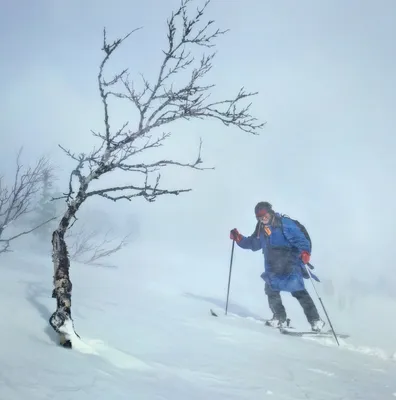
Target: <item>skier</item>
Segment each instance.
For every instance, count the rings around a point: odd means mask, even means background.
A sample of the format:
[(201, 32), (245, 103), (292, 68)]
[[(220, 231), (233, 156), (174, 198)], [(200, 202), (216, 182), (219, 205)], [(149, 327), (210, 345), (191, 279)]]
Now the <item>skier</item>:
[(268, 303), (274, 317), (266, 323), (274, 327), (282, 327), (289, 322), (280, 295), (281, 291), (290, 292), (292, 296), (298, 300), (313, 331), (320, 332), (326, 323), (321, 319), (314, 303), (304, 284), (304, 278), (309, 278), (304, 264), (308, 264), (310, 260), (311, 243), (296, 223), (288, 217), (282, 216), (274, 211), (271, 204), (267, 202), (259, 202), (255, 207), (255, 213), (257, 221), (256, 229), (252, 235), (247, 237), (240, 234), (236, 228), (230, 230), (230, 238), (236, 242), (240, 248), (256, 251), (261, 249), (264, 256), (264, 273), (260, 276), (265, 282), (265, 292), (268, 298)]

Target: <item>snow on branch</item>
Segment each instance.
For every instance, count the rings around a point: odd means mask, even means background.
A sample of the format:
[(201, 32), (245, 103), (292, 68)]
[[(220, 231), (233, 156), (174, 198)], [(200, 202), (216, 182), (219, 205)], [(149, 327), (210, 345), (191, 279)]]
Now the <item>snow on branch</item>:
[(21, 164), (21, 159), (22, 147), (17, 154), (15, 172), (12, 183), (9, 185), (5, 183), (4, 176), (0, 176), (0, 253), (9, 251), (10, 243), (21, 236), (26, 235), (36, 230), (55, 219), (54, 217), (39, 223), (32, 228), (26, 229), (13, 235), (8, 237), (3, 237), (6, 229), (17, 223), (25, 216), (34, 210), (38, 201), (37, 194), (41, 188), (42, 182), (45, 176), (51, 174), (51, 167), (48, 158), (42, 157), (38, 160), (33, 167), (29, 166), (25, 167)]

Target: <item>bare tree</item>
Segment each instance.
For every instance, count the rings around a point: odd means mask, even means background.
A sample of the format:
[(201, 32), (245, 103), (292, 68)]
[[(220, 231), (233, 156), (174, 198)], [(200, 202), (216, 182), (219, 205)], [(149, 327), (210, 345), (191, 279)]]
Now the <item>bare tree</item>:
[(42, 180), (46, 175), (51, 173), (51, 167), (47, 158), (41, 157), (33, 167), (29, 167), (24, 168), (20, 160), (22, 151), (22, 147), (17, 154), (16, 163), (16, 169), (12, 184), (8, 186), (4, 181), (4, 176), (0, 176), (0, 253), (10, 251), (10, 245), (12, 241), (20, 237), (28, 234), (43, 226), (56, 218), (50, 218), (39, 222), (31, 228), (25, 229), (21, 228), (19, 232), (7, 237), (4, 237), (6, 229), (20, 222), (24, 217), (35, 209), (38, 201), (37, 194), (41, 187)]
[[(208, 119), (217, 120), (227, 126), (233, 125), (241, 130), (255, 135), (264, 125), (250, 114), (250, 104), (240, 106), (241, 102), (257, 94), (248, 92), (242, 88), (233, 98), (210, 101), (211, 89), (215, 86), (202, 84), (202, 80), (213, 67), (212, 63), (215, 53), (203, 54), (197, 61), (191, 53), (194, 48), (213, 49), (215, 39), (227, 32), (212, 28), (214, 21), (200, 23), (210, 1), (206, 1), (202, 8), (198, 8), (192, 18), (188, 14), (188, 5), (193, 0), (182, 0), (180, 6), (167, 21), (167, 47), (163, 52), (163, 60), (159, 68), (158, 75), (154, 82), (150, 82), (142, 75), (142, 89), (138, 91), (126, 68), (108, 80), (104, 78), (104, 68), (117, 48), (139, 28), (134, 30), (121, 39), (109, 42), (104, 29), (102, 50), (104, 55), (99, 67), (98, 79), (98, 87), (104, 113), (104, 132), (91, 132), (99, 140), (100, 145), (87, 154), (76, 154), (69, 150), (62, 148), (76, 163), (76, 168), (71, 172), (68, 191), (65, 195), (67, 209), (52, 237), (54, 272), (54, 285), (53, 296), (57, 301), (57, 307), (50, 319), (50, 324), (60, 335), (61, 344), (70, 348), (70, 336), (75, 334), (71, 311), (72, 285), (69, 274), (70, 261), (65, 240), (65, 235), (82, 204), (91, 197), (98, 196), (114, 201), (125, 200), (141, 197), (150, 202), (163, 195), (178, 195), (192, 190), (187, 188), (169, 189), (160, 187), (161, 170), (170, 166), (202, 169), (201, 144), (196, 159), (191, 162), (186, 162), (163, 158), (148, 162), (138, 158), (153, 149), (161, 147), (170, 134), (161, 130), (171, 123), (179, 120)], [(118, 99), (128, 101), (138, 114), (137, 124), (132, 128), (127, 120), (121, 127), (115, 128), (110, 123), (109, 99)], [(127, 185), (92, 189), (92, 184), (106, 174), (115, 171), (124, 171), (135, 174), (135, 183)]]
[(69, 234), (65, 235), (66, 239), (71, 239), (71, 243), (69, 246), (69, 255), (71, 260), (80, 262), (89, 265), (109, 268), (114, 266), (108, 263), (100, 261), (120, 251), (123, 247), (127, 245), (127, 240), (130, 235), (127, 235), (121, 239), (115, 237), (111, 238), (110, 235), (111, 231), (109, 230), (104, 234), (102, 240), (98, 239), (100, 232), (96, 230), (88, 231), (81, 229), (73, 234), (69, 229)]

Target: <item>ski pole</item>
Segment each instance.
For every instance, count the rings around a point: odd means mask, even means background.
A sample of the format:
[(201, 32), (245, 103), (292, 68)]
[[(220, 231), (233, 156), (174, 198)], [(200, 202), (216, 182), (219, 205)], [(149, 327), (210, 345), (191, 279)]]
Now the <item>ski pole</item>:
[(227, 315), (228, 305), (229, 300), (229, 296), (231, 277), (232, 267), (234, 251), (235, 241), (234, 239), (232, 242), (231, 258), (230, 260), (229, 275), (228, 282), (227, 297), (226, 302), (225, 315)]
[(309, 275), (309, 277), (315, 292), (322, 306), (326, 316), (329, 323), (334, 336), (339, 347), (340, 345), (338, 339), (333, 327), (330, 319), (327, 312), (323, 302), (317, 291), (312, 278), (311, 273), (308, 268), (306, 264), (304, 264), (307, 271)]

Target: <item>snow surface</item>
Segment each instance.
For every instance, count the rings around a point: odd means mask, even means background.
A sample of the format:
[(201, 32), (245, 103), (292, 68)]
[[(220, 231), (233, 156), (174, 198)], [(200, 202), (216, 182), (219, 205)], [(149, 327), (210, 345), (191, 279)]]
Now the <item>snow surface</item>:
[[(52, 266), (50, 256), (18, 251), (0, 256), (1, 279), (0, 302), (2, 321), (0, 336), (0, 400), (43, 399), (103, 400), (132, 399), (140, 400), (285, 399), (378, 399), (382, 400), (394, 398), (396, 394), (396, 362), (390, 350), (354, 343), (354, 337), (341, 341), (341, 348), (336, 347), (334, 339), (306, 339), (284, 336), (258, 322), (253, 317), (264, 317), (267, 311), (264, 296), (262, 314), (250, 310), (242, 301), (231, 301), (227, 318), (222, 314), (217, 318), (210, 315), (209, 308), (224, 311), (227, 265), (213, 272), (213, 279), (200, 271), (191, 259), (187, 269), (188, 260), (179, 255), (164, 260), (158, 248), (154, 251), (140, 246), (121, 260), (117, 269), (96, 268), (73, 263), (71, 273), (73, 284), (73, 314), (76, 329), (82, 340), (74, 342), (74, 350), (63, 349), (55, 344), (56, 338), (48, 323), (55, 301), (51, 297)], [(224, 285), (215, 289), (220, 275), (225, 279)]]

